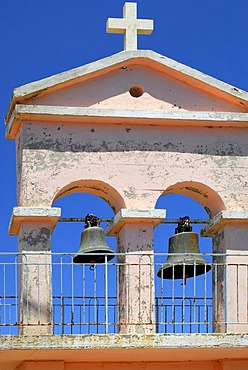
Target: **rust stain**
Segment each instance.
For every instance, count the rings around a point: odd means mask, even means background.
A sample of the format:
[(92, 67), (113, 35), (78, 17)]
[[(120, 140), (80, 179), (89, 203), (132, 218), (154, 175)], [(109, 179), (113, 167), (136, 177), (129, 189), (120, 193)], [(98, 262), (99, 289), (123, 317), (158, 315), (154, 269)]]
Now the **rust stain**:
[(205, 206), (204, 207), (204, 208), (207, 213), (210, 217), (211, 218), (212, 217), (212, 213), (209, 207)]
[(203, 196), (204, 198), (208, 198), (208, 195), (207, 194), (202, 192), (198, 189), (193, 187), (185, 187), (185, 189), (199, 194)]
[(108, 195), (108, 192), (106, 191), (102, 188), (100, 188), (96, 186), (90, 186), (90, 189), (95, 190), (98, 192), (103, 193), (107, 195)]
[(35, 93), (31, 94), (24, 98), (23, 99), (24, 101), (35, 98), (35, 97), (39, 96), (39, 95), (47, 90), (47, 88), (44, 88), (37, 92), (37, 90)]
[(60, 192), (60, 197), (73, 190), (80, 188), (80, 186), (74, 186), (70, 188), (61, 193)]

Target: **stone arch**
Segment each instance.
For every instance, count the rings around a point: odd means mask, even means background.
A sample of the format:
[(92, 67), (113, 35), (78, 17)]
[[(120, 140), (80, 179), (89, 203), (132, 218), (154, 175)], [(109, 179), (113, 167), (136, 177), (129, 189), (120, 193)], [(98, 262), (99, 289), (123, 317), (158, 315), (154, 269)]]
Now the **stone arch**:
[(98, 196), (107, 202), (116, 214), (121, 208), (126, 208), (125, 202), (119, 193), (113, 187), (106, 183), (102, 181), (98, 180), (80, 180), (71, 183), (67, 185), (58, 191), (53, 200), (53, 204), (57, 200), (64, 196), (75, 193), (83, 192)]
[(161, 195), (161, 196), (169, 194), (179, 194), (187, 196), (193, 199), (203, 206), (210, 218), (226, 208), (224, 203), (218, 193), (208, 186), (202, 183), (193, 181), (186, 181), (182, 182), (179, 182), (175, 184), (168, 187)]

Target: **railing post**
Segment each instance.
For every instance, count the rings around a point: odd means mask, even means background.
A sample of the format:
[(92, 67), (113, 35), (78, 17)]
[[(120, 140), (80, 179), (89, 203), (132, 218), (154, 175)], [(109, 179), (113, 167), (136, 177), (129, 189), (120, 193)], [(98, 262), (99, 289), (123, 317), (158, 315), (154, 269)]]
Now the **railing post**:
[(155, 332), (155, 321), (154, 302), (155, 298), (154, 279), (154, 259), (153, 236), (153, 228), (159, 224), (165, 217), (165, 210), (130, 210), (122, 209), (115, 217), (114, 222), (107, 229), (108, 235), (117, 235), (117, 252), (122, 254), (118, 258), (117, 264), (118, 288), (118, 295), (119, 333), (138, 333), (147, 334)]
[(10, 235), (18, 235), (18, 246), (19, 250), (18, 267), (19, 291), (19, 335), (28, 335), (37, 334), (41, 335), (52, 334), (52, 279), (51, 256), (51, 233), (60, 215), (60, 209), (56, 208), (32, 208), (16, 207), (13, 212), (10, 227)]
[(213, 236), (213, 252), (216, 256), (213, 255), (213, 312), (214, 332), (241, 333), (247, 332), (248, 328), (247, 307), (247, 301), (248, 295), (247, 291), (248, 285), (247, 280), (248, 276), (247, 272), (248, 262), (247, 251), (248, 229), (248, 211), (222, 211), (212, 219), (209, 225), (203, 228), (201, 232), (202, 236)]

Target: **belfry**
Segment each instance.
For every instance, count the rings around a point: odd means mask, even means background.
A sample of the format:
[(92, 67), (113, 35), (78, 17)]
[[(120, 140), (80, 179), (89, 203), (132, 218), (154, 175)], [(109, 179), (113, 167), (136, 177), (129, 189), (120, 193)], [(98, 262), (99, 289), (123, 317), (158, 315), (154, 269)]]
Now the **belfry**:
[[(154, 28), (153, 20), (137, 18), (137, 3), (124, 4), (123, 18), (108, 18), (106, 25), (107, 32), (124, 34), (124, 50), (105, 58), (15, 89), (6, 118), (6, 138), (16, 142), (17, 169), (17, 203), (13, 210), (8, 233), (18, 236), (18, 253), (16, 259), (16, 287), (15, 306), (18, 331), (13, 335), (4, 337), (0, 360), (0, 369), (11, 370), (48, 369), (65, 370), (84, 369), (95, 370), (128, 369), (153, 370), (162, 369), (242, 370), (248, 368), (248, 317), (247, 313), (248, 285), (248, 199), (247, 195), (248, 163), (247, 129), (248, 125), (248, 93), (150, 50), (137, 50), (138, 34), (151, 34)], [(114, 251), (105, 244), (103, 232), (94, 216), (88, 214), (79, 252), (74, 256), (70, 250), (58, 263), (51, 244), (51, 235), (61, 216), (61, 209), (52, 205), (62, 197), (76, 192), (89, 193), (104, 199), (112, 208), (115, 215), (105, 230), (106, 235), (117, 237)], [(200, 235), (212, 238), (212, 254), (206, 258), (198, 255), (197, 236), (192, 230), (187, 217), (170, 240), (170, 252), (158, 260), (154, 248), (154, 228), (166, 220), (166, 210), (154, 207), (161, 195), (178, 193), (190, 197), (202, 205), (210, 216)], [(192, 249), (184, 250), (177, 243), (186, 233)], [(92, 250), (101, 254), (101, 259), (90, 257)], [(89, 283), (87, 273), (90, 269), (94, 276)], [(17, 358), (13, 363), (10, 359), (13, 352)], [(100, 250), (96, 242), (96, 237), (101, 240)], [(54, 295), (58, 285), (61, 295)]]

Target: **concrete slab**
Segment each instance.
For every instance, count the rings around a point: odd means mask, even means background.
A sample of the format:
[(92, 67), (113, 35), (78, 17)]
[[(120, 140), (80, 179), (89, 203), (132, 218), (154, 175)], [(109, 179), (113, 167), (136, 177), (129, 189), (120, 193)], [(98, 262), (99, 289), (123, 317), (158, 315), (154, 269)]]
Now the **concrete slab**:
[(160, 209), (149, 209), (145, 210), (137, 209), (121, 209), (116, 215), (114, 218), (113, 223), (108, 224), (106, 228), (106, 234), (110, 236), (112, 236), (117, 235), (125, 223), (134, 223), (151, 222), (155, 228), (162, 220), (164, 220), (166, 216), (166, 210)]
[(248, 211), (223, 210), (212, 218), (209, 223), (201, 229), (201, 236), (212, 237), (225, 225), (227, 224), (240, 223), (238, 224), (248, 223)]
[(51, 229), (53, 230), (61, 214), (61, 209), (57, 207), (52, 208), (44, 207), (14, 207), (11, 218), (9, 228), (9, 235), (18, 235), (22, 222), (40, 222), (51, 223)]
[(96, 349), (98, 361), (111, 363), (130, 362), (156, 362), (195, 361), (217, 361), (225, 359), (243, 359), (248, 358), (248, 335), (222, 334), (180, 334), (162, 335), (156, 334), (154, 335), (78, 335), (34, 336), (15, 337), (13, 336), (2, 336), (0, 339), (0, 346), (2, 350), (0, 358), (2, 366), (0, 370), (13, 370), (17, 365), (24, 361), (56, 361), (75, 362), (92, 363), (96, 362)]

